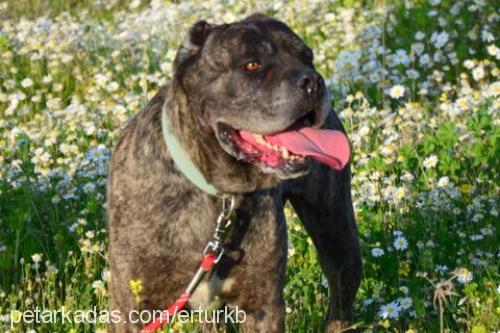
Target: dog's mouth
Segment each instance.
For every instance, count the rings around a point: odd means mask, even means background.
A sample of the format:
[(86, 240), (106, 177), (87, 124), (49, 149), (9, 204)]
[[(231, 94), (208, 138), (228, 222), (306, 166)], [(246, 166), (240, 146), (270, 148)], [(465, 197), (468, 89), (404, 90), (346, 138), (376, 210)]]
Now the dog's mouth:
[(228, 153), (240, 161), (256, 164), (266, 173), (275, 173), (281, 178), (292, 178), (305, 174), (309, 170), (311, 158), (327, 165), (335, 170), (340, 170), (345, 167), (349, 159), (350, 151), (348, 139), (342, 131), (311, 128), (309, 125), (314, 114), (310, 112), (298, 120), (292, 125), (284, 130), (268, 134), (259, 134), (241, 129), (236, 129), (225, 123), (218, 123), (218, 135), (222, 148)]

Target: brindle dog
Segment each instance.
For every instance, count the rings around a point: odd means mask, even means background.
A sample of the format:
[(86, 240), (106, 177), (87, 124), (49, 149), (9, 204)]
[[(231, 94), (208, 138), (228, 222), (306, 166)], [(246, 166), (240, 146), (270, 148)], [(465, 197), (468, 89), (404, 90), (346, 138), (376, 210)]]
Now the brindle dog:
[[(285, 156), (281, 147), (278, 156), (253, 151), (242, 143), (243, 131), (265, 135), (279, 132), (294, 126), (308, 126), (312, 129), (325, 128), (344, 131), (339, 119), (330, 109), (331, 105), (323, 79), (314, 69), (312, 52), (285, 23), (257, 13), (238, 23), (214, 25), (202, 21), (195, 24), (179, 49), (174, 64), (175, 75), (169, 86), (161, 89), (144, 110), (130, 121), (117, 142), (113, 153), (108, 191), (108, 213), (110, 238), (109, 259), (111, 264), (110, 307), (124, 316), (132, 310), (156, 310), (165, 308), (180, 295), (198, 267), (203, 249), (212, 236), (221, 206), (221, 200), (202, 191), (188, 180), (172, 159), (162, 135), (161, 113), (167, 111), (173, 133), (209, 183), (224, 193), (233, 193), (236, 198), (236, 217), (225, 245), (226, 253), (210, 276), (201, 283), (189, 305), (193, 308), (208, 303), (216, 296), (231, 306), (237, 306), (246, 312), (246, 321), (239, 326), (240, 332), (283, 332), (285, 315), (283, 292), (287, 257), (287, 229), (283, 208), (287, 200), (292, 204), (318, 251), (320, 265), (328, 282), (330, 296), (325, 328), (326, 332), (339, 332), (351, 325), (353, 301), (361, 278), (362, 266), (350, 191), (350, 166), (336, 170), (311, 158)], [(110, 325), (109, 332), (137, 332), (143, 325), (122, 322)], [(131, 280), (142, 280), (143, 287), (138, 304), (128, 285)]]

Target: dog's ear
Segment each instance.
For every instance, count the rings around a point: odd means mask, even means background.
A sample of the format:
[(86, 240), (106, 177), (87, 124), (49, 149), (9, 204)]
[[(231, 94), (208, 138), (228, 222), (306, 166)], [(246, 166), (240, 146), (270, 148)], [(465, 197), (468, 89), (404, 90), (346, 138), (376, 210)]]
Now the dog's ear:
[(177, 68), (181, 64), (194, 55), (200, 50), (207, 38), (211, 31), (213, 26), (209, 24), (205, 21), (198, 21), (191, 27), (187, 36), (184, 40), (179, 48), (174, 61), (174, 67)]

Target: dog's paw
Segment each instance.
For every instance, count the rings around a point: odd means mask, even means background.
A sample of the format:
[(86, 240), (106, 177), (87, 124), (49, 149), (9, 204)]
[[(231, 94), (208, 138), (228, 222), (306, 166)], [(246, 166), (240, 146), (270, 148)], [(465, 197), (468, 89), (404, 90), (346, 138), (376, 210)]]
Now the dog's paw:
[(329, 322), (327, 327), (325, 331), (327, 333), (354, 333), (358, 332), (358, 331), (352, 323), (353, 322), (337, 320), (332, 320), (334, 321)]

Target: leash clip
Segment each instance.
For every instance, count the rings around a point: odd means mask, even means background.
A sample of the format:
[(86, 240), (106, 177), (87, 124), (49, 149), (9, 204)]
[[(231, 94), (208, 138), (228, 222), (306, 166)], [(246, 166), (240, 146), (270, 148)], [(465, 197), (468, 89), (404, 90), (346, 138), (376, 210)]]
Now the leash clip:
[(218, 263), (222, 256), (224, 252), (224, 251), (223, 247), (219, 241), (210, 241), (205, 248), (203, 252), (204, 257), (210, 253), (214, 254), (216, 257), (214, 261), (215, 264)]
[[(203, 252), (204, 257), (200, 266), (184, 292), (169, 308), (163, 311), (160, 318), (152, 320), (140, 333), (150, 333), (155, 332), (162, 327), (164, 323), (168, 323), (170, 315), (174, 314), (183, 309), (189, 301), (191, 296), (207, 272), (214, 268), (212, 267), (219, 262), (224, 252), (223, 242), (232, 223), (230, 219), (234, 209), (235, 200), (234, 196), (230, 196), (224, 195), (222, 198), (223, 202), (221, 211), (216, 222), (216, 228), (213, 235), (214, 240), (208, 242)], [(208, 255), (213, 255), (213, 259), (211, 256)]]
[(224, 195), (222, 198), (223, 203), (222, 208), (221, 215), (220, 213), (219, 219), (223, 218), (227, 220), (231, 217), (231, 215), (233, 212), (235, 203), (235, 199), (234, 195)]
[(230, 219), (234, 209), (235, 200), (234, 196), (224, 196), (223, 199), (222, 209), (217, 219), (216, 224), (216, 228), (213, 235), (215, 241), (209, 241), (203, 252), (203, 256), (211, 253), (216, 256), (214, 263), (218, 263), (224, 253), (223, 242), (227, 234), (228, 230), (232, 223)]
[(226, 235), (228, 231), (228, 230), (232, 223), (231, 220), (226, 219), (223, 212), (218, 216), (216, 228), (213, 235), (216, 241), (221, 242), (222, 242)]

